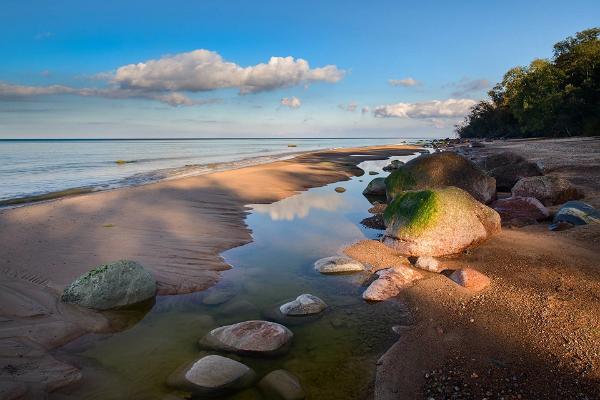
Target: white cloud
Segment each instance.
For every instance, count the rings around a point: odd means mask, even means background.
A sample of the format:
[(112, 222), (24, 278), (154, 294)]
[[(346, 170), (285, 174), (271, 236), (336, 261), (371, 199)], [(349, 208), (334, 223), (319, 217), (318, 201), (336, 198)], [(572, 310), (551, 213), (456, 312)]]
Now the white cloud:
[(400, 79), (391, 79), (387, 82), (392, 86), (396, 86), (409, 87), (415, 86), (420, 84), (420, 82), (416, 80), (411, 77), (406, 77), (408, 78)]
[(296, 109), (300, 107), (301, 105), (301, 100), (296, 97), (291, 97), (289, 98), (285, 97), (280, 100), (281, 105), (288, 107), (292, 109)]
[(412, 103), (401, 103), (378, 106), (373, 111), (374, 117), (387, 118), (421, 119), (442, 118), (451, 118), (462, 117), (466, 115), (471, 107), (476, 104), (476, 101), (471, 99), (449, 99), (445, 100), (435, 100), (426, 102)]
[(367, 106), (363, 106), (365, 107), (362, 107), (361, 112), (363, 114), (367, 114), (370, 110), (371, 109)]
[[(311, 68), (306, 60), (289, 57), (271, 57), (268, 62), (245, 67), (226, 61), (216, 52), (201, 49), (138, 63), (123, 66), (111, 73), (100, 73), (95, 76), (96, 80), (108, 82), (105, 88), (77, 88), (63, 85), (37, 86), (16, 85), (0, 82), (0, 98), (7, 98), (65, 94), (84, 96), (94, 96), (110, 98), (142, 98), (156, 100), (175, 106), (204, 104), (215, 100), (194, 100), (182, 92), (192, 93), (211, 91), (219, 89), (236, 88), (240, 94), (250, 94), (299, 85), (308, 85), (315, 82), (335, 83), (342, 79), (345, 72), (334, 65), (328, 65), (318, 68)], [(300, 100), (293, 98), (294, 102), (288, 106), (295, 108), (300, 107)]]
[(357, 109), (358, 108), (358, 104), (355, 102), (351, 102), (347, 104), (339, 104), (338, 107), (339, 108), (345, 111), (351, 112), (355, 112)]
[(217, 52), (202, 49), (135, 64), (130, 64), (118, 68), (111, 81), (122, 88), (128, 88), (158, 91), (189, 91), (194, 92), (207, 91), (225, 88), (237, 88), (241, 94), (247, 94), (321, 81), (332, 83), (338, 82), (343, 76), (345, 72), (332, 65), (311, 69), (306, 60), (289, 57), (271, 57), (268, 63), (262, 63), (252, 66), (242, 67), (232, 62), (225, 61)]

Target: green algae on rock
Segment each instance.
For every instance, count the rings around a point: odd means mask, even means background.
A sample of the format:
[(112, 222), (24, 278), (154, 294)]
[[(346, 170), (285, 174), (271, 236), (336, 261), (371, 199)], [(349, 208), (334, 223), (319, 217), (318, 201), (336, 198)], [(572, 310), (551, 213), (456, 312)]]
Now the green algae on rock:
[(132, 305), (154, 298), (156, 291), (156, 283), (152, 275), (139, 264), (133, 261), (119, 260), (93, 269), (75, 280), (64, 291), (61, 300), (66, 303), (70, 303), (93, 309), (104, 310)]
[(384, 214), (386, 225), (386, 234), (384, 238), (384, 243), (408, 256), (419, 256), (424, 255), (439, 256), (459, 253), (465, 249), (483, 241), (500, 230), (500, 217), (497, 212), (475, 200), (472, 196), (463, 190), (455, 187), (448, 187), (441, 189), (407, 192), (397, 197), (387, 208)]
[(406, 191), (415, 190), (432, 189), (453, 186), (460, 188), (468, 192), (478, 200), (484, 203), (490, 203), (496, 196), (496, 184), (495, 179), (489, 176), (479, 167), (464, 157), (452, 152), (441, 152), (443, 153), (424, 154), (408, 162), (392, 173), (386, 179), (386, 194), (389, 201)]

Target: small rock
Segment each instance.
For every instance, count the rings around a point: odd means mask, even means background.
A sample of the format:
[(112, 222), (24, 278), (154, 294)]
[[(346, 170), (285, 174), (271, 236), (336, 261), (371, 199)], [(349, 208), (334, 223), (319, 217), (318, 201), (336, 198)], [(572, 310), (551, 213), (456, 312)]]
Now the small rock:
[(337, 256), (320, 259), (316, 261), (314, 265), (316, 271), (325, 274), (343, 273), (364, 271), (365, 267), (362, 263), (347, 257)]
[(200, 340), (200, 345), (206, 348), (217, 350), (254, 354), (276, 354), (284, 351), (293, 337), (293, 333), (284, 326), (277, 323), (258, 320), (253, 320), (225, 326), (214, 329), (207, 334), (204, 338)]
[(369, 213), (374, 214), (383, 214), (385, 211), (387, 207), (387, 204), (385, 203), (374, 202), (372, 207), (368, 210)]
[(386, 229), (385, 224), (385, 222), (382, 214), (377, 214), (370, 217), (364, 218), (360, 223), (364, 226), (368, 228), (379, 230), (384, 230)]
[(346, 189), (342, 187), (336, 187), (334, 190), (338, 193), (342, 193), (346, 191)]
[(375, 274), (379, 277), (364, 291), (362, 296), (364, 300), (373, 301), (382, 301), (398, 295), (402, 289), (411, 286), (417, 280), (423, 277), (421, 273), (409, 267), (403, 266), (395, 266), (397, 267), (380, 270)]
[(497, 200), (490, 206), (500, 214), (502, 222), (505, 224), (513, 220), (522, 221), (532, 221), (534, 222), (543, 220), (549, 217), (550, 213), (548, 209), (538, 200), (532, 197), (511, 197)]
[(453, 281), (459, 285), (474, 291), (478, 291), (482, 290), (488, 286), (491, 282), (489, 278), (483, 274), (471, 268), (463, 268), (456, 270), (451, 274), (449, 278)]
[(374, 171), (369, 171), (369, 175), (378, 175), (379, 173), (380, 172)]
[(563, 222), (575, 225), (598, 224), (600, 223), (600, 212), (588, 204), (580, 201), (569, 201), (562, 206), (553, 218), (553, 224), (558, 224)]
[(383, 167), (383, 171), (390, 172), (388, 171), (393, 171), (398, 169), (404, 165), (404, 162), (403, 162), (399, 160), (392, 160), (387, 166)]
[(256, 377), (252, 369), (237, 361), (217, 355), (208, 355), (181, 367), (171, 374), (167, 380), (167, 384), (172, 387), (182, 390), (189, 391), (195, 394), (210, 396), (220, 395), (249, 386)]
[(428, 256), (421, 256), (419, 257), (418, 257), (415, 263), (415, 267), (432, 272), (440, 272), (442, 269), (442, 267), (438, 261), (434, 257)]
[(300, 400), (305, 398), (305, 393), (297, 377), (291, 373), (285, 370), (275, 370), (266, 375), (258, 384), (259, 387), (269, 399), (288, 400)]
[(281, 313), (285, 315), (292, 316), (299, 316), (317, 314), (323, 311), (327, 306), (325, 302), (319, 298), (313, 295), (309, 294), (302, 294), (293, 301), (282, 305), (280, 308)]

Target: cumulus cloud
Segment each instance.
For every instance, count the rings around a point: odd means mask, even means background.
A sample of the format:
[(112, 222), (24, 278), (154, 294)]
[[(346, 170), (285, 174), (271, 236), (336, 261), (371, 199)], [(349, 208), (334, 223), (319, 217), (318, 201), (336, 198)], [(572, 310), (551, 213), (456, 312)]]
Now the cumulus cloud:
[[(111, 98), (144, 98), (160, 101), (174, 106), (204, 104), (206, 100), (199, 101), (189, 98), (184, 92), (193, 93), (235, 88), (243, 95), (318, 82), (336, 83), (343, 78), (345, 72), (334, 65), (312, 68), (306, 60), (292, 57), (271, 57), (268, 62), (245, 67), (225, 60), (217, 52), (202, 49), (189, 52), (172, 55), (135, 64), (129, 64), (118, 68), (113, 72), (105, 72), (96, 75), (94, 79), (107, 82), (106, 88), (78, 88), (61, 85), (41, 86), (28, 86), (0, 83), (0, 97), (20, 97), (65, 94), (84, 96), (95, 96)], [(300, 106), (300, 100), (293, 98), (289, 106), (294, 109)]]
[(268, 63), (261, 63), (253, 66), (243, 67), (231, 62), (226, 61), (216, 52), (202, 49), (160, 58), (136, 64), (125, 65), (117, 69), (111, 81), (122, 88), (128, 88), (159, 91), (163, 90), (200, 92), (226, 88), (237, 88), (241, 94), (247, 94), (321, 81), (325, 82), (334, 83), (342, 79), (344, 72), (333, 65), (329, 65), (319, 68), (311, 68), (306, 60), (289, 57), (271, 57)]
[(451, 83), (446, 86), (455, 88), (451, 95), (451, 96), (456, 97), (465, 97), (472, 94), (475, 94), (483, 90), (485, 90), (491, 87), (490, 81), (486, 79), (472, 79), (464, 78), (459, 81)]
[(338, 107), (339, 108), (345, 111), (351, 112), (355, 112), (357, 109), (358, 108), (358, 104), (355, 102), (351, 102), (347, 104), (339, 104)]
[(409, 87), (415, 86), (420, 84), (420, 82), (416, 80), (411, 77), (406, 77), (408, 78), (400, 79), (391, 79), (387, 82), (392, 86), (396, 86)]
[(455, 99), (451, 98), (446, 100), (435, 100), (426, 102), (408, 103), (400, 103), (378, 106), (373, 111), (374, 117), (385, 118), (424, 119), (441, 118), (453, 118), (462, 117), (468, 113), (470, 108), (477, 103), (471, 99)]
[(301, 105), (301, 100), (296, 97), (291, 97), (289, 98), (285, 97), (280, 100), (281, 105), (288, 107), (292, 109), (296, 109), (300, 107)]

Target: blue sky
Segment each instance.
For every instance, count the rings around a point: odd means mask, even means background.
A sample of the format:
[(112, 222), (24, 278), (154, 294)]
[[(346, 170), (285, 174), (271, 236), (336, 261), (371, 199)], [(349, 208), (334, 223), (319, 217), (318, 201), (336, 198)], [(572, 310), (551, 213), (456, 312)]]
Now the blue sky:
[[(595, 26), (600, 20), (600, 1), (505, 1), (499, 2), (304, 1), (300, 2), (196, 1), (104, 1), (100, 2), (4, 0), (0, 9), (0, 138), (29, 137), (195, 137), (296, 136), (322, 137), (355, 136), (451, 136), (453, 126), (475, 100), (483, 98), (490, 85), (499, 80), (508, 68), (529, 63), (533, 58), (551, 56), (552, 44), (578, 31)], [(294, 57), (286, 60), (278, 59), (266, 67), (272, 57)]]

